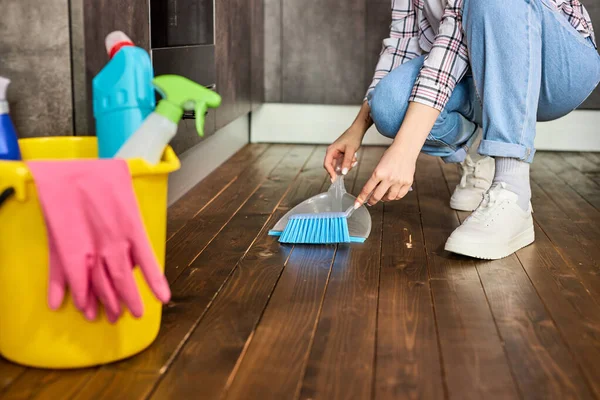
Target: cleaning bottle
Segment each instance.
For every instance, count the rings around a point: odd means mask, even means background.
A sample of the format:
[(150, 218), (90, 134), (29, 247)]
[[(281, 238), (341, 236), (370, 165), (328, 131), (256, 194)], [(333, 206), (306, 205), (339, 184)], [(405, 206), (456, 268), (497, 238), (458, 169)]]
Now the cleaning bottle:
[(111, 59), (107, 65), (95, 76), (92, 82), (93, 98), (93, 106), (100, 158), (111, 158), (123, 144), (140, 126), (145, 119), (155, 109), (155, 97), (152, 85), (153, 71), (151, 60), (148, 53), (143, 48), (135, 47), (133, 43), (123, 32), (115, 31), (108, 35), (105, 42), (106, 49)]
[(15, 128), (9, 115), (9, 106), (6, 97), (7, 88), (10, 83), (9, 79), (0, 76), (0, 160), (21, 160), (21, 155), (18, 143), (18, 139)]
[(119, 150), (115, 157), (127, 159), (132, 158), (141, 158), (152, 164), (158, 163), (165, 148), (177, 132), (177, 126), (185, 111), (195, 110), (196, 130), (203, 137), (204, 119), (208, 107), (217, 108), (221, 102), (221, 97), (216, 93), (186, 78), (175, 75), (165, 75), (154, 78), (153, 83), (163, 98), (159, 102), (155, 110), (143, 123), (140, 127)]

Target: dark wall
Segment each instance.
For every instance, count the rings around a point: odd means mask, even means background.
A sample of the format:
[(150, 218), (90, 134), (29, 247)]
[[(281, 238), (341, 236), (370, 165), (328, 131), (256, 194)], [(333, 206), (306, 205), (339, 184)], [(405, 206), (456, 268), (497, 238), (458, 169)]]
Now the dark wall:
[[(596, 31), (596, 39), (600, 45), (600, 0), (580, 0), (585, 6), (590, 14)], [(600, 88), (597, 88), (587, 101), (582, 105), (581, 109), (595, 109), (600, 110)]]
[(327, 104), (355, 104), (361, 100), (364, 95), (381, 47), (381, 40), (389, 33), (390, 11), (390, 0), (346, 0), (342, 6), (338, 0), (311, 0), (297, 1), (265, 0), (265, 35), (266, 39), (265, 70), (266, 101), (271, 102)]
[(85, 91), (86, 101), (80, 105), (86, 105), (87, 129), (77, 132), (79, 135), (91, 134), (95, 133), (92, 107), (92, 101), (91, 82), (93, 78), (104, 66), (108, 61), (104, 43), (106, 35), (115, 30), (120, 30), (126, 33), (136, 45), (148, 50), (150, 46), (149, 23), (149, 11), (148, 0), (70, 0), (83, 2), (83, 25), (81, 29), (84, 39), (84, 56), (79, 67), (85, 70)]
[[(215, 52), (217, 72), (217, 90), (223, 98), (222, 106), (217, 110), (210, 112), (206, 119), (205, 138), (236, 119), (249, 113), (251, 109), (264, 101), (264, 47), (263, 0), (215, 0)], [(85, 56), (82, 61), (84, 63), (87, 94), (87, 130), (81, 133), (93, 132), (93, 119), (91, 111), (91, 80), (107, 62), (104, 46), (105, 35), (113, 30), (118, 29), (128, 33), (136, 44), (147, 49), (149, 48), (149, 27), (148, 0), (70, 0), (83, 2), (83, 24)], [(195, 132), (193, 120), (186, 120), (181, 123), (178, 134), (171, 144), (178, 153), (182, 153), (202, 141)]]
[[(381, 47), (381, 42), (389, 33), (391, 0), (347, 0), (342, 7), (338, 0), (309, 0), (299, 1), (265, 0), (265, 26), (266, 34), (265, 75), (266, 102), (327, 104), (358, 104), (362, 99), (372, 77)], [(592, 15), (600, 39), (600, 0), (582, 0)], [(600, 90), (597, 90), (582, 107), (600, 109)]]
[(73, 115), (69, 29), (69, 11), (68, 2), (64, 0), (0, 0), (0, 75), (11, 79), (8, 95), (12, 116), (20, 137), (29, 137), (59, 135), (71, 135), (73, 131)]

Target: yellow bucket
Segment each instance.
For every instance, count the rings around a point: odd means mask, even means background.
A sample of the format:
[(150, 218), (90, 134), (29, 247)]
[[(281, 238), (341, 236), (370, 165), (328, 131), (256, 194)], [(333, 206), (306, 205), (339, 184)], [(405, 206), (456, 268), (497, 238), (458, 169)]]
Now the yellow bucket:
[[(15, 188), (15, 194), (0, 207), (0, 355), (19, 364), (44, 368), (79, 368), (108, 363), (131, 356), (147, 348), (155, 339), (159, 331), (162, 307), (152, 294), (137, 267), (134, 273), (144, 304), (145, 313), (141, 319), (135, 319), (127, 311), (117, 324), (111, 325), (102, 311), (95, 322), (88, 322), (75, 307), (70, 296), (58, 311), (51, 311), (47, 304), (48, 272), (48, 247), (46, 230), (34, 182), (25, 162), (0, 161), (0, 192), (9, 187)], [(168, 147), (160, 164), (152, 166), (139, 159), (127, 161), (133, 178), (133, 184), (145, 225), (154, 250), (163, 270), (165, 255), (168, 174), (178, 169), (181, 164), (172, 149)], [(97, 158), (97, 143), (94, 137), (56, 137), (19, 140), (24, 160)]]

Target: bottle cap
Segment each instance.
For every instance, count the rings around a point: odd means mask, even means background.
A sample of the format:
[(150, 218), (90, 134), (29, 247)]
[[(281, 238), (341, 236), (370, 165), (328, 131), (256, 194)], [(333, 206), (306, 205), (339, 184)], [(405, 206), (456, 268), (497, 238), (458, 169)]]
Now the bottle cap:
[(121, 31), (114, 31), (107, 35), (105, 40), (105, 44), (106, 50), (111, 59), (122, 47), (129, 46), (134, 46), (134, 44), (131, 40), (126, 34)]
[(1, 77), (0, 75), (0, 101), (2, 101), (6, 100), (6, 96), (7, 88), (11, 81), (7, 78)]
[(6, 97), (7, 88), (11, 81), (8, 79), (0, 76), (0, 115), (9, 113), (9, 106)]

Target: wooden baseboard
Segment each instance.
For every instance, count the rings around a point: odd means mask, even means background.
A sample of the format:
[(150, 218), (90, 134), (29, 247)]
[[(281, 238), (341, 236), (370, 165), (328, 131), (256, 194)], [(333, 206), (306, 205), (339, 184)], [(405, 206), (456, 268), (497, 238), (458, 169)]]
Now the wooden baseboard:
[(180, 156), (181, 164), (181, 169), (170, 175), (169, 182), (169, 189), (168, 204), (171, 205), (180, 198), (199, 182), (248, 143), (249, 139), (250, 119), (248, 114), (239, 118), (218, 131), (214, 134), (194, 147), (188, 150)]
[[(256, 143), (297, 143), (330, 144), (352, 123), (358, 112), (359, 106), (314, 105), (267, 103), (252, 113), (251, 124), (251, 142)], [(550, 122), (539, 123), (535, 145), (538, 150), (571, 151), (600, 151), (600, 111), (578, 110), (561, 119)], [(371, 128), (365, 138), (364, 144), (369, 145), (390, 144), (391, 140), (380, 135), (375, 128)]]

